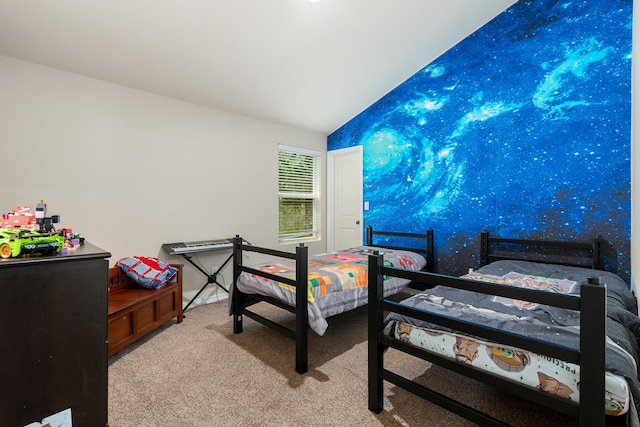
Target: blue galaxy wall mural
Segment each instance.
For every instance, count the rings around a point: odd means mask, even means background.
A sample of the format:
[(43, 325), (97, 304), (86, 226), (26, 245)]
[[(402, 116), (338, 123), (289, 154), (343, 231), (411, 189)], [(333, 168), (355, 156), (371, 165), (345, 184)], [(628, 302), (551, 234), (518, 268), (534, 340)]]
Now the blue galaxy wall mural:
[(607, 240), (606, 263), (629, 281), (630, 272), (631, 176), (630, 170), (632, 0), (585, 0), (573, 1), (539, 0), (518, 2), (425, 67), (328, 137), (328, 151), (362, 144), (364, 155), (364, 199), (371, 206), (364, 214), (365, 224), (378, 229), (421, 232), (432, 226), (435, 232), (439, 272), (458, 275), (478, 264), (479, 234), (484, 229), (498, 236), (561, 240), (574, 239), (587, 240), (599, 234)]

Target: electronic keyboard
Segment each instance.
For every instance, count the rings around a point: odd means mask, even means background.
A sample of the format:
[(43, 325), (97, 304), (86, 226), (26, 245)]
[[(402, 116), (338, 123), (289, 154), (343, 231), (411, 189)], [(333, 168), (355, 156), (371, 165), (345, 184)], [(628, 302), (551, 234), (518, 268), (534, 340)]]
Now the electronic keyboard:
[(171, 255), (176, 255), (192, 253), (196, 252), (213, 251), (233, 248), (233, 238), (228, 239), (218, 239), (192, 242), (168, 243), (162, 245), (163, 249)]

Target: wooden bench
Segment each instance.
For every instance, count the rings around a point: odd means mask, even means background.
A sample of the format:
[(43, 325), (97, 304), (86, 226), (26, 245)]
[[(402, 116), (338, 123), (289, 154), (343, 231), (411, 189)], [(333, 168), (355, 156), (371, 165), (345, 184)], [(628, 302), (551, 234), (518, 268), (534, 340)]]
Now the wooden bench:
[(111, 356), (173, 318), (177, 318), (177, 323), (181, 323), (183, 319), (182, 300), (182, 264), (170, 264), (178, 271), (173, 281), (158, 289), (148, 289), (140, 286), (118, 267), (109, 268), (108, 283), (109, 294), (108, 301), (108, 356)]

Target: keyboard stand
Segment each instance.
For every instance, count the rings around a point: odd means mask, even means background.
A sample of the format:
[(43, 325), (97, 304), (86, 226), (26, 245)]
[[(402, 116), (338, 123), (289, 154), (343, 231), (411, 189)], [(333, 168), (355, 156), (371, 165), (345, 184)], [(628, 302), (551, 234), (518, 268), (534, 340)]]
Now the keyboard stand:
[[(201, 288), (183, 309), (183, 313), (186, 312), (190, 305), (195, 301), (208, 285), (214, 283), (228, 294), (230, 291), (220, 284), (217, 280), (218, 273), (233, 259), (233, 239), (218, 239), (218, 240), (187, 243), (166, 243), (161, 246), (169, 255), (180, 255), (190, 264), (203, 274), (207, 280)], [(217, 270), (211, 274), (200, 265), (193, 260), (191, 254), (195, 253), (215, 251), (230, 249), (231, 253)], [(251, 243), (243, 239), (243, 243), (251, 245)], [(217, 245), (218, 241), (224, 245)]]
[(214, 283), (228, 294), (229, 290), (225, 288), (219, 283), (217, 281), (217, 276), (220, 271), (226, 266), (233, 257), (233, 253), (229, 256), (227, 258), (219, 268), (214, 272), (210, 274), (199, 265), (192, 260), (192, 256), (186, 253), (180, 254), (180, 255), (205, 276), (206, 276), (207, 280), (201, 288), (196, 294), (183, 309), (183, 313), (187, 311), (188, 308), (194, 301), (204, 290), (210, 284)]

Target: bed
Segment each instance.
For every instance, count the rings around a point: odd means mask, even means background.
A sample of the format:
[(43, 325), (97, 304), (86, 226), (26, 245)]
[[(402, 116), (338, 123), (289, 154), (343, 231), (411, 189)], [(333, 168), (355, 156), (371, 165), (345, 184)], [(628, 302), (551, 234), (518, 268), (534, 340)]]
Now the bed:
[[(640, 324), (635, 297), (618, 275), (603, 270), (603, 240), (574, 244), (565, 242), (498, 238), (484, 231), (481, 235), (481, 268), (459, 277), (423, 272), (412, 272), (385, 266), (382, 255), (371, 255), (369, 262), (369, 401), (369, 410), (378, 413), (383, 410), (383, 382), (387, 381), (435, 403), (480, 425), (507, 425), (501, 421), (385, 368), (384, 359), (386, 348), (392, 348), (462, 374), (576, 418), (579, 425), (600, 426), (607, 424), (637, 426), (640, 396), (637, 367)], [(382, 276), (403, 277), (429, 288), (400, 302), (391, 301), (380, 294)], [(542, 254), (531, 257), (532, 250)]]
[[(340, 251), (312, 256), (308, 256), (308, 247), (302, 244), (296, 247), (295, 253), (245, 244), (238, 235), (234, 240), (233, 267), (234, 280), (230, 292), (230, 313), (233, 317), (233, 330), (237, 335), (243, 331), (243, 315), (295, 339), (295, 368), (297, 373), (304, 373), (308, 370), (307, 344), (309, 327), (322, 337), (328, 325), (325, 318), (365, 305), (368, 301), (367, 263), (369, 254), (378, 251), (385, 254), (386, 262), (397, 267), (416, 270), (433, 268), (433, 230), (429, 229), (423, 234), (379, 231), (367, 226), (365, 245)], [(265, 302), (295, 314), (295, 325), (293, 329), (259, 315), (251, 307), (258, 302)], [(384, 281), (383, 291), (385, 296), (393, 294), (409, 285), (411, 281), (401, 278), (391, 278)], [(244, 256), (255, 252), (269, 260), (260, 264), (249, 266), (243, 264)], [(406, 246), (388, 243), (399, 240)]]

